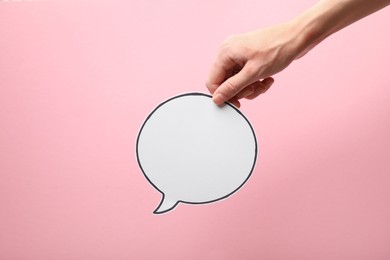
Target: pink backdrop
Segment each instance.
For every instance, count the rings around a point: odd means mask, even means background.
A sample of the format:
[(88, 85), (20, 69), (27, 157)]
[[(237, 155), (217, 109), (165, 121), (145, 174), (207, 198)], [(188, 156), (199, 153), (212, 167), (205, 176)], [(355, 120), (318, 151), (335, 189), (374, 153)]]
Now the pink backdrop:
[(172, 213), (157, 216), (152, 214), (161, 196), (144, 178), (135, 161), (135, 139), (140, 126), (147, 115), (158, 103), (173, 95), (190, 91), (206, 91), (204, 84), (209, 67), (219, 45), (228, 35), (271, 25), (288, 19), (313, 4), (316, 0), (240, 1), (225, 0), (205, 1), (192, 0), (138, 1), (66, 1), (60, 2), (24, 1), (0, 2), (0, 259), (206, 259), (217, 260), (236, 259), (299, 260), (390, 259), (390, 132), (389, 25), (390, 9), (383, 10), (333, 36), (306, 56), (275, 77), (276, 82), (266, 95), (253, 102), (244, 102), (242, 110), (251, 121), (258, 135), (260, 150), (258, 164), (249, 182), (231, 198), (217, 203), (200, 206), (182, 204)]

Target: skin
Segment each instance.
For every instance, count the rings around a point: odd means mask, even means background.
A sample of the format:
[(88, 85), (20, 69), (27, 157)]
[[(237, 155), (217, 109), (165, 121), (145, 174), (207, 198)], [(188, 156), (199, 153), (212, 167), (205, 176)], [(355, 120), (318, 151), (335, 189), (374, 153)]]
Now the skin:
[(266, 92), (274, 82), (272, 76), (286, 68), (295, 60), (303, 56), (313, 48), (329, 36), (355, 22), (389, 5), (390, 0), (321, 0), (313, 6), (291, 20), (271, 27), (229, 37), (222, 43), (215, 60), (210, 70), (206, 85), (213, 97), (213, 101), (219, 106), (228, 101), (240, 107), (240, 99), (245, 98), (251, 100)]

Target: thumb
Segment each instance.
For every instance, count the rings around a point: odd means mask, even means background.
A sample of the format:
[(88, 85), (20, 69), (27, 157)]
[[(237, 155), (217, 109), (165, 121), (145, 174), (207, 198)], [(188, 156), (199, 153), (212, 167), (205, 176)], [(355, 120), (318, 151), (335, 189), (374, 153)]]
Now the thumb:
[(242, 90), (247, 86), (256, 81), (257, 80), (253, 78), (253, 73), (251, 73), (251, 70), (247, 67), (249, 66), (244, 66), (242, 70), (236, 74), (225, 80), (216, 90), (213, 94), (213, 101), (218, 105), (220, 105), (236, 96)]

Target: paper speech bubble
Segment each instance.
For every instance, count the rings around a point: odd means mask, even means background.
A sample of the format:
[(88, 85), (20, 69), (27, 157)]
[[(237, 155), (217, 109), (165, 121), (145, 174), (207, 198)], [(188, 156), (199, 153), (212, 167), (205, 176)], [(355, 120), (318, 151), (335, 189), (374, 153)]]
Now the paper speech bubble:
[(199, 93), (189, 93), (176, 96), (167, 100), (159, 105), (148, 116), (142, 126), (138, 135), (136, 145), (136, 151), (138, 163), (144, 175), (154, 188), (161, 192), (163, 196), (161, 201), (154, 213), (158, 214), (167, 212), (174, 208), (179, 202), (193, 204), (203, 204), (217, 201), (228, 197), (241, 188), (250, 176), (254, 168), (257, 156), (257, 143), (254, 130), (244, 115), (235, 107), (228, 103), (220, 107), (213, 103), (210, 95)]

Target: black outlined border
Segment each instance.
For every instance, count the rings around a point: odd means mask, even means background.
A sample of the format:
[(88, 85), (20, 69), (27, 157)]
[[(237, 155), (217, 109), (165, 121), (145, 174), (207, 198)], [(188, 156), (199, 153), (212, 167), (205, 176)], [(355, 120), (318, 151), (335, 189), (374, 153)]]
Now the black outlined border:
[(210, 201), (202, 202), (190, 202), (179, 200), (170, 208), (164, 211), (156, 212), (160, 207), (164, 201), (165, 197), (164, 192), (160, 190), (157, 186), (153, 184), (146, 174), (144, 170), (140, 161), (138, 150), (139, 140), (143, 129), (147, 122), (155, 112), (161, 107), (172, 100), (186, 96), (202, 96), (207, 97), (211, 99), (212, 97), (211, 95), (198, 92), (189, 92), (191, 93), (186, 93), (175, 96), (166, 100), (158, 105), (147, 117), (143, 123), (138, 133), (136, 141), (136, 154), (137, 162), (144, 176), (153, 187), (162, 194), (162, 198), (158, 206), (153, 212), (153, 214), (162, 214), (172, 210), (180, 203), (193, 204), (206, 204), (211, 203), (225, 199), (229, 197), (235, 193), (243, 187), (243, 186), (248, 180), (252, 174), (256, 164), (258, 152), (258, 145), (256, 135), (254, 130), (248, 119), (245, 116), (239, 109), (229, 102), (225, 102), (225, 104), (231, 107), (245, 119), (251, 130), (254, 138), (255, 144), (255, 153), (251, 170), (246, 179), (242, 183), (241, 185), (234, 190), (228, 194), (220, 198), (215, 199)]

